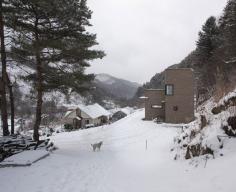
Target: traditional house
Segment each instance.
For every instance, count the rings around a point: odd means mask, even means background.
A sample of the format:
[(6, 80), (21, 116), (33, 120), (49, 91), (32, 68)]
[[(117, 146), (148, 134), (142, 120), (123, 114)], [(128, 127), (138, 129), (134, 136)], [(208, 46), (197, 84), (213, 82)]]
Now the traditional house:
[(184, 68), (180, 69), (167, 69), (165, 72), (165, 89), (150, 89), (146, 90), (144, 96), (140, 98), (145, 101), (145, 120), (151, 120), (156, 119), (168, 123), (188, 123), (194, 120), (194, 77), (193, 70), (188, 68)]
[(126, 117), (127, 115), (127, 114), (120, 110), (116, 112), (112, 115), (112, 122), (115, 122), (121, 119)]
[(63, 123), (72, 125), (75, 129), (92, 127), (97, 126), (99, 126), (108, 122), (110, 116), (110, 112), (109, 112), (101, 106), (100, 105), (96, 103), (96, 104), (86, 106), (82, 105), (79, 105), (68, 111), (65, 115), (63, 119)]

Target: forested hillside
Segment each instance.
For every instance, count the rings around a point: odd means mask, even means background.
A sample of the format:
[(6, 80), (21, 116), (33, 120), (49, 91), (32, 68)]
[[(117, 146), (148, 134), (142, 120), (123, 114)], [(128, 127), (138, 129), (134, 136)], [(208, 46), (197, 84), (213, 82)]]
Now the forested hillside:
[[(234, 88), (236, 80), (236, 0), (229, 0), (223, 12), (219, 18), (214, 16), (209, 17), (202, 27), (199, 33), (199, 37), (196, 43), (196, 49), (191, 52), (181, 63), (172, 66), (169, 68), (193, 68), (195, 72), (197, 97), (199, 103), (207, 99), (211, 96), (214, 95), (219, 98)], [(143, 94), (144, 89), (149, 88), (162, 88), (163, 86), (164, 76), (163, 72), (156, 74), (151, 80), (138, 89), (136, 96), (136, 99)]]
[(112, 95), (114, 99), (128, 99), (132, 98), (135, 94), (137, 90), (137, 89), (140, 85), (137, 83), (132, 82), (122, 79), (117, 78), (107, 74), (99, 74), (97, 75), (96, 75), (94, 83), (95, 83), (96, 88), (98, 88), (103, 89), (106, 95)]

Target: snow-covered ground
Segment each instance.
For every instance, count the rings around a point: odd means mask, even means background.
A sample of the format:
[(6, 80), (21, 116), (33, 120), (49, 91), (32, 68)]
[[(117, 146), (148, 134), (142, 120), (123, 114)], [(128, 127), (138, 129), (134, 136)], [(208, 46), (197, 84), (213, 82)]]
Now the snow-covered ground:
[[(53, 153), (47, 158), (40, 161), (30, 167), (16, 168), (6, 168), (0, 169), (0, 190), (6, 192), (75, 192), (170, 192), (235, 192), (236, 188), (234, 183), (236, 170), (235, 164), (236, 160), (236, 154), (232, 153), (214, 160), (209, 160), (206, 167), (204, 162), (196, 167), (189, 164), (189, 161), (180, 160), (176, 161), (173, 160), (174, 154), (170, 152), (174, 144), (173, 139), (181, 130), (177, 128), (163, 124), (157, 124), (140, 120), (144, 117), (144, 111), (138, 111), (123, 119), (111, 125), (74, 132), (59, 134), (51, 138), (60, 149)], [(103, 140), (104, 144), (100, 152), (92, 152), (91, 143), (95, 143)], [(146, 139), (148, 145), (146, 151)]]
[(45, 150), (27, 150), (29, 151), (24, 151), (13, 156), (9, 157), (5, 159), (3, 160), (5, 161), (0, 162), (0, 167), (18, 166), (25, 166), (30, 165), (48, 156), (49, 154), (49, 152)]

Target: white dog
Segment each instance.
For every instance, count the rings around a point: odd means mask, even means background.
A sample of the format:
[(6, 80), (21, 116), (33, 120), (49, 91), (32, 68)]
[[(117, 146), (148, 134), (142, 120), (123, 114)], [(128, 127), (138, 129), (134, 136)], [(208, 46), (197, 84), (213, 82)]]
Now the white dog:
[(101, 142), (93, 144), (91, 144), (92, 147), (94, 152), (95, 152), (97, 148), (100, 152), (101, 145), (102, 147), (103, 142), (101, 140)]

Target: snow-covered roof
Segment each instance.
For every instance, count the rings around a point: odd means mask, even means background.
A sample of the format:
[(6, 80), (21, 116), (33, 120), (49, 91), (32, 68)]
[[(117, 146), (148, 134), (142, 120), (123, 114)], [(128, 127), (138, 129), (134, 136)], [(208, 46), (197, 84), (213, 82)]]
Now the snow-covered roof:
[(72, 119), (77, 118), (75, 119), (81, 120), (81, 118), (79, 118), (76, 114), (76, 109), (72, 110), (67, 111), (65, 115), (64, 116), (65, 119)]
[(124, 108), (120, 108), (112, 109), (109, 111), (113, 114), (114, 114), (120, 111), (126, 114), (127, 115), (128, 115), (132, 114), (135, 110), (131, 107), (126, 107)]
[(121, 111), (127, 115), (129, 115), (133, 113), (134, 111), (134, 109), (130, 107), (124, 107), (126, 108), (122, 108)]
[(65, 118), (69, 116), (73, 111), (74, 110), (70, 110), (66, 112), (64, 116)]
[(77, 116), (76, 119), (80, 121), (81, 119), (81, 118)]
[(95, 104), (86, 106), (82, 105), (79, 105), (78, 108), (89, 116), (94, 119), (102, 116), (107, 116), (111, 115), (111, 113), (98, 104), (96, 102)]

